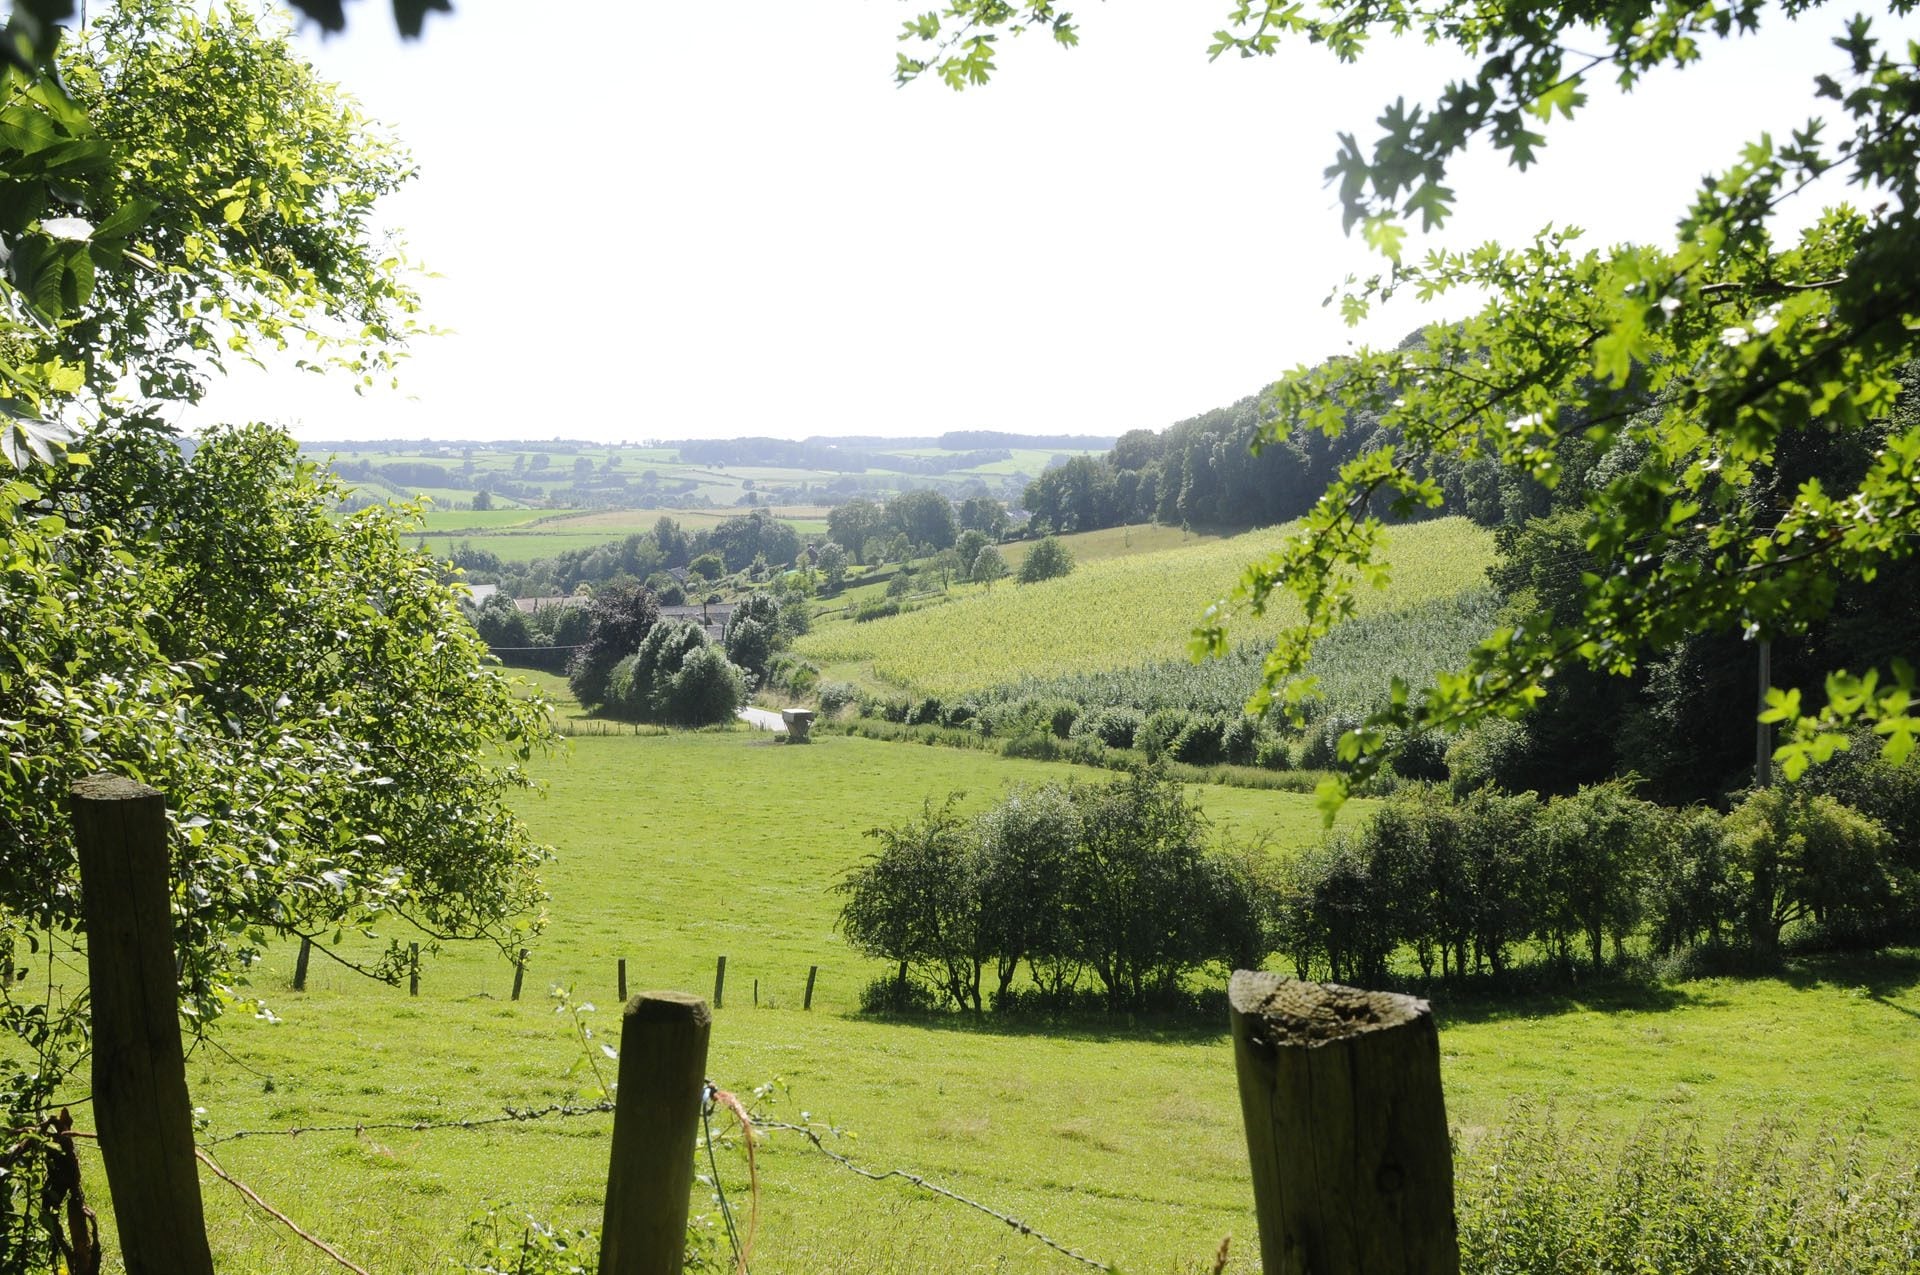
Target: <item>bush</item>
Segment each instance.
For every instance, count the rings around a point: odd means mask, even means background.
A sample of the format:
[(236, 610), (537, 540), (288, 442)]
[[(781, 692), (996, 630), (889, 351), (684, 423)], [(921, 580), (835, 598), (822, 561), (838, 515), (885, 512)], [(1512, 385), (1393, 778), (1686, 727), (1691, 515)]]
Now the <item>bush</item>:
[(937, 697), (927, 697), (914, 703), (909, 709), (905, 718), (906, 724), (913, 725), (941, 724), (943, 705)]
[(1321, 717), (1311, 725), (1303, 737), (1298, 762), (1300, 769), (1319, 770), (1332, 770), (1341, 766), (1338, 754), (1338, 742), (1341, 736), (1361, 725), (1358, 716), (1345, 713), (1329, 713)]
[(1255, 764), (1262, 768), (1280, 771), (1292, 769), (1292, 749), (1286, 738), (1276, 733), (1262, 733), (1257, 738), (1255, 748)]
[(1506, 719), (1496, 718), (1482, 722), (1457, 737), (1446, 751), (1445, 758), (1451, 785), (1456, 793), (1465, 793), (1484, 786), (1504, 786), (1508, 776), (1519, 772), (1531, 747), (1530, 735), (1524, 724)]
[(1073, 570), (1075, 564), (1071, 552), (1056, 538), (1049, 534), (1037, 542), (1022, 561), (1018, 578), (1021, 584), (1030, 584), (1065, 576)]
[(671, 724), (690, 727), (723, 723), (731, 720), (748, 695), (747, 673), (729, 661), (719, 647), (708, 645), (688, 654), (672, 680), (668, 698), (667, 719)]
[(858, 690), (850, 683), (836, 681), (821, 683), (818, 688), (817, 697), (820, 715), (826, 718), (835, 717), (851, 704), (858, 703)]
[(1223, 724), (1220, 737), (1220, 749), (1223, 760), (1235, 765), (1251, 765), (1256, 763), (1260, 727), (1257, 719), (1242, 713), (1228, 718)]
[(1184, 710), (1170, 708), (1157, 710), (1147, 715), (1136, 733), (1134, 746), (1144, 752), (1151, 758), (1160, 756), (1188, 726), (1191, 715)]
[(1135, 738), (1144, 717), (1137, 709), (1125, 707), (1108, 707), (1084, 713), (1075, 721), (1072, 732), (1075, 737), (1096, 739), (1108, 748), (1127, 749), (1134, 747)]
[(1414, 734), (1399, 733), (1391, 742), (1392, 751), (1389, 763), (1392, 772), (1404, 779), (1422, 782), (1445, 782), (1450, 774), (1447, 759), (1448, 740), (1430, 730)]
[(903, 605), (896, 597), (882, 600), (873, 600), (863, 603), (854, 610), (851, 618), (856, 622), (867, 622), (899, 614), (903, 611)]
[(963, 702), (958, 702), (946, 706), (940, 722), (945, 726), (958, 728), (968, 726), (977, 714), (974, 704)]
[(1209, 766), (1218, 764), (1224, 760), (1223, 738), (1227, 723), (1221, 716), (1210, 714), (1197, 714), (1190, 717), (1181, 732), (1167, 745), (1166, 752), (1173, 759), (1190, 765)]
[(890, 975), (874, 979), (861, 989), (858, 999), (858, 1012), (866, 1014), (932, 1014), (940, 1008), (940, 1000), (934, 992), (916, 979)]

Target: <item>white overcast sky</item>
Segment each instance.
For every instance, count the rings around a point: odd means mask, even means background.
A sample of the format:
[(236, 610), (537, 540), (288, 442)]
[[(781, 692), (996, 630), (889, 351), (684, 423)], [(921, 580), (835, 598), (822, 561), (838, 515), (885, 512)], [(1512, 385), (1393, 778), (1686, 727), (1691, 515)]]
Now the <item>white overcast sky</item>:
[[(1228, 0), (1082, 0), (1082, 46), (1064, 51), (1035, 35), (1007, 42), (994, 83), (957, 94), (933, 82), (897, 90), (890, 79), (900, 23), (929, 0), (730, 0), (725, 5), (603, 0), (536, 6), (572, 24), (558, 40), (530, 25), (526, 0), (457, 0), (455, 15), (431, 15), (423, 41), (398, 41), (384, 0), (368, 0), (343, 37), (297, 36), (311, 58), (411, 146), (422, 172), (386, 213), (437, 277), (423, 282), (427, 320), (451, 333), (416, 343), (399, 391), (358, 397), (320, 378), (289, 371), (236, 374), (187, 422), (244, 418), (282, 421), (304, 438), (670, 438), (829, 434), (921, 435), (966, 428), (1105, 434), (1164, 425), (1257, 390), (1280, 372), (1362, 341), (1391, 342), (1432, 315), (1407, 307), (1350, 331), (1320, 302), (1343, 276), (1377, 266), (1342, 230), (1322, 174), (1344, 129), (1370, 143), (1378, 110), (1397, 95), (1427, 101), (1462, 64), (1442, 50), (1388, 45), (1346, 67), (1304, 42), (1273, 59), (1206, 61)], [(1774, 28), (1621, 96), (1599, 84), (1584, 115), (1553, 128), (1543, 163), (1523, 176), (1481, 150), (1456, 168), (1459, 212), (1442, 241), (1518, 240), (1548, 221), (1581, 225), (1597, 240), (1666, 240), (1695, 183), (1765, 129), (1782, 135), (1814, 114), (1810, 76), (1837, 67), (1835, 10), (1791, 24), (1769, 11)]]

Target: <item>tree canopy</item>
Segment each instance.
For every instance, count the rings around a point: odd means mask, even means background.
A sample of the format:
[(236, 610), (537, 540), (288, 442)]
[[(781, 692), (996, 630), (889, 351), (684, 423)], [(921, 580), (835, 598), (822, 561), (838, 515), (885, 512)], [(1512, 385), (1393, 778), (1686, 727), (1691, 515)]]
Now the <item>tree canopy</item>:
[[(1547, 143), (1549, 125), (1583, 111), (1590, 82), (1607, 77), (1626, 92), (1654, 73), (1740, 52), (1723, 38), (1779, 22), (1816, 23), (1815, 5), (1642, 0), (1500, 8), (1458, 2), (1419, 7), (1396, 0), (1332, 0), (1316, 6), (1248, 0), (1231, 6), (1210, 55), (1269, 56), (1289, 39), (1323, 43), (1349, 63), (1363, 57), (1374, 35), (1411, 33), (1467, 53), (1478, 65), (1428, 105), (1388, 104), (1372, 141), (1342, 135), (1327, 171), (1344, 218), (1383, 258), (1378, 275), (1348, 280), (1340, 307), (1350, 323), (1392, 296), (1489, 298), (1395, 349), (1365, 348), (1286, 375), (1266, 391), (1258, 447), (1345, 429), (1361, 413), (1398, 439), (1347, 459), (1284, 548), (1252, 566), (1195, 631), (1196, 655), (1220, 653), (1235, 615), (1261, 612), (1276, 594), (1295, 598), (1306, 614), (1271, 650), (1256, 706), (1311, 696), (1304, 670), (1316, 640), (1351, 613), (1357, 586), (1383, 583), (1382, 512), (1407, 513), (1441, 503), (1440, 464), (1480, 459), (1553, 488), (1575, 450), (1610, 458), (1610, 478), (1583, 494), (1577, 532), (1592, 560), (1573, 615), (1539, 614), (1494, 632), (1462, 669), (1419, 696), (1396, 686), (1392, 703), (1341, 744), (1364, 774), (1395, 732), (1443, 729), (1528, 706), (1570, 665), (1623, 674), (1690, 634), (1730, 633), (1761, 640), (1801, 632), (1827, 615), (1842, 582), (1871, 580), (1920, 536), (1920, 420), (1896, 417), (1901, 369), (1920, 352), (1920, 48), (1882, 44), (1871, 14), (1832, 22), (1833, 64), (1812, 86), (1828, 111), (1783, 138), (1759, 136), (1737, 156), (1700, 156), (1704, 178), (1668, 243), (1588, 247), (1571, 224), (1547, 224), (1527, 243), (1405, 254), (1407, 227), (1442, 228), (1458, 200), (1446, 183), (1449, 164), (1477, 139), (1525, 169)], [(1777, 753), (1789, 775), (1845, 746), (1847, 721), (1870, 719), (1895, 758), (1909, 753), (1917, 730), (1911, 667), (1896, 661), (1883, 670), (1829, 671), (1822, 705), (1795, 689), (1775, 689), (1766, 716), (1790, 727)], [(906, 24), (898, 77), (934, 76), (959, 89), (989, 79), (1000, 35), (1038, 29), (1067, 45), (1078, 40), (1071, 16), (1049, 0), (958, 0)], [(1870, 461), (1838, 484), (1795, 472), (1789, 461), (1800, 440), (1828, 433), (1870, 436)], [(1818, 183), (1821, 194), (1850, 189), (1797, 237), (1779, 238), (1777, 211)], [(1885, 14), (1907, 16), (1911, 0), (1893, 0)], [(1679, 128), (1659, 144), (1685, 145)]]
[[(302, 461), (282, 430), (229, 426), (183, 441), (161, 425), (156, 407), (196, 400), (227, 359), (298, 344), (311, 362), (367, 380), (392, 367), (415, 308), (403, 258), (372, 229), (371, 206), (412, 171), (404, 156), (287, 49), (283, 31), (240, 5), (205, 16), (175, 0), (124, 0), (56, 53), (55, 26), (73, 6), (25, 0), (12, 6), (0, 54), (0, 413), (0, 817), (0, 965), (18, 972), (84, 940), (66, 790), (76, 777), (107, 770), (154, 785), (168, 801), (181, 1009), (196, 1025), (249, 998), (246, 973), (273, 936), (327, 939), (376, 925), (390, 946), (363, 968), (396, 978), (403, 956), (391, 923), (403, 920), (429, 939), (484, 936), (510, 951), (539, 920), (541, 848), (507, 806), (528, 758), (551, 738), (546, 710), (496, 667), (463, 611), (458, 573), (401, 543), (407, 511), (380, 506), (336, 519), (344, 486)], [(0, 1051), (0, 1118), (9, 1145), (29, 1137), (86, 1047), (86, 1001), (52, 978), (0, 994), (0, 1025), (21, 1043)], [(32, 1172), (18, 1160), (0, 1188), (1, 1267), (26, 1270), (47, 1256), (18, 1219), (34, 1210)]]

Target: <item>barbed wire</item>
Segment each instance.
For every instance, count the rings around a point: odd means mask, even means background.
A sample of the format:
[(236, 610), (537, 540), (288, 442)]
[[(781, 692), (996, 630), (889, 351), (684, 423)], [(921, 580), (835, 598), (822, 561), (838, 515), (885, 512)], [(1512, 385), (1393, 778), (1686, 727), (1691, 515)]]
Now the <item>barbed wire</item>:
[[(925, 1175), (901, 1168), (873, 1170), (827, 1145), (818, 1126), (753, 1118), (745, 1126), (755, 1133), (788, 1132), (800, 1135), (814, 1150), (855, 1175), (875, 1183), (897, 1178), (927, 1192), (953, 1201), (993, 1219), (1069, 1259), (1094, 1270), (1114, 1272), (1114, 1267), (1064, 1244), (1012, 1214), (928, 1179)], [(421, 1132), (475, 1128), (614, 1112), (614, 1101), (604, 1100), (590, 1104), (556, 1103), (537, 1108), (505, 1108), (500, 1114), (449, 1120), (374, 1121), (268, 1129), (240, 1129), (197, 1144), (203, 1149), (251, 1138), (303, 1136), (309, 1134), (350, 1133), (358, 1136), (375, 1131)], [(751, 1251), (751, 1237), (743, 1245), (734, 1216), (721, 1188), (717, 1163), (712, 1163), (713, 1181), (740, 1271), (746, 1271), (745, 1254)], [(703, 1091), (702, 1111), (711, 1161), (714, 1131), (707, 1119), (712, 1110)], [(828, 1132), (837, 1135), (839, 1130), (828, 1127)]]
[(997, 1220), (1023, 1235), (1034, 1239), (1058, 1253), (1093, 1269), (1112, 1272), (1116, 1269), (1111, 1265), (1085, 1255), (1055, 1240), (1014, 1216), (928, 1180), (922, 1175), (898, 1168), (882, 1171), (871, 1170), (825, 1145), (816, 1128), (785, 1122), (755, 1120), (754, 1127), (762, 1131), (788, 1131), (800, 1134), (820, 1153), (861, 1177), (876, 1182), (894, 1178), (900, 1178), (924, 1190), (962, 1204)]
[(616, 1109), (611, 1099), (591, 1104), (557, 1103), (541, 1108), (507, 1108), (499, 1115), (445, 1120), (397, 1121), (305, 1126), (275, 1129), (254, 1129), (238, 1130), (202, 1141), (198, 1145), (208, 1148), (249, 1138), (270, 1137), (298, 1137), (306, 1134), (349, 1133), (359, 1135), (372, 1131), (398, 1131), (421, 1132), (448, 1129), (471, 1129), (510, 1123), (525, 1123), (555, 1116), (564, 1117), (609, 1113)]

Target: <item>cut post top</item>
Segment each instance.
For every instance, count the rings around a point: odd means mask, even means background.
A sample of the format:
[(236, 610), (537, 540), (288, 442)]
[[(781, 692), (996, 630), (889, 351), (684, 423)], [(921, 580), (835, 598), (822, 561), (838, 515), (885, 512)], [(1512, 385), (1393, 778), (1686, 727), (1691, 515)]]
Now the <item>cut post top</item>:
[(711, 1024), (711, 1011), (706, 1001), (696, 995), (672, 990), (655, 990), (637, 993), (628, 1000), (624, 1010), (624, 1019), (645, 1022), (691, 1022), (697, 1025)]
[(1233, 973), (1228, 990), (1231, 1010), (1261, 1023), (1255, 1037), (1266, 1044), (1312, 1047), (1337, 1042), (1368, 1033), (1402, 1026), (1432, 1015), (1428, 1001), (1396, 993), (1369, 991), (1337, 984), (1302, 981), (1263, 971), (1243, 971)]
[(160, 791), (143, 783), (115, 774), (101, 773), (79, 779), (70, 786), (73, 797), (91, 801), (112, 801), (135, 800), (162, 797)]

